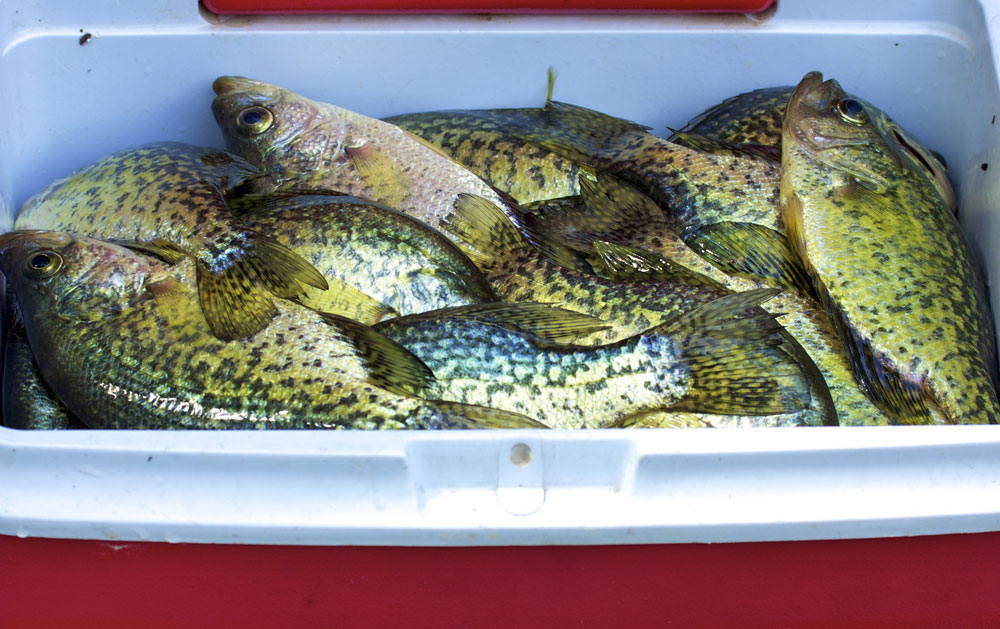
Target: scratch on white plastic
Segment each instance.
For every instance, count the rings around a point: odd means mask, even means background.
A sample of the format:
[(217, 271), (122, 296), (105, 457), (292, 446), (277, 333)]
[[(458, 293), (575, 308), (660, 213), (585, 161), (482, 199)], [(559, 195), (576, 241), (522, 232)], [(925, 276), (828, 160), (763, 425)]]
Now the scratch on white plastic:
[(505, 440), (500, 443), (498, 458), (498, 481), (496, 493), (497, 502), (509, 513), (516, 515), (529, 515), (540, 509), (545, 500), (544, 474), (541, 441), (536, 438), (519, 438)]

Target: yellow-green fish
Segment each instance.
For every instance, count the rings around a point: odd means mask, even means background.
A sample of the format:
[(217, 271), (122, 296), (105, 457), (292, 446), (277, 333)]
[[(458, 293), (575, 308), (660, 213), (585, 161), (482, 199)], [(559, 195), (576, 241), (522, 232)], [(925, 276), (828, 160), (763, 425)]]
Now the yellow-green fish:
[(434, 372), (438, 395), (445, 399), (488, 406), (526, 414), (554, 428), (596, 428), (636, 424), (649, 415), (665, 411), (771, 415), (772, 425), (793, 425), (819, 417), (802, 413), (811, 403), (810, 387), (803, 372), (781, 349), (780, 327), (768, 313), (740, 316), (779, 291), (772, 289), (726, 296), (682, 314), (653, 329), (610, 345), (591, 347), (554, 343), (543, 329), (550, 324), (559, 325), (564, 317), (573, 321), (582, 315), (532, 304), (499, 304), (454, 308), (403, 317), (379, 323), (375, 328), (416, 354)]
[(847, 351), (857, 379), (864, 384), (872, 400), (898, 423), (917, 424), (941, 420), (951, 423), (996, 423), (998, 419), (996, 342), (983, 280), (933, 172), (891, 118), (861, 99), (846, 95), (838, 83), (815, 72), (805, 75), (790, 99), (784, 123), (781, 192), (782, 210), (791, 242), (803, 259)]
[(16, 231), (0, 236), (0, 267), (19, 303), (31, 347), (45, 381), (68, 408), (91, 428), (343, 428), (360, 429), (506, 427), (533, 427), (541, 424), (517, 414), (418, 397), (433, 390), (433, 375), (416, 357), (369, 327), (337, 316), (327, 323), (321, 315), (291, 302), (277, 302), (278, 313), (267, 329), (246, 340), (222, 341), (214, 336), (200, 313), (191, 260), (172, 266), (108, 243), (62, 232)]
[(15, 221), (15, 229), (63, 230), (99, 238), (141, 242), (167, 255), (192, 257), (196, 262), (201, 308), (214, 334), (223, 341), (249, 336), (264, 328), (277, 311), (272, 295), (292, 299), (303, 293), (305, 286), (327, 289), (326, 280), (304, 260), (276, 242), (249, 229), (233, 217), (222, 196), (224, 189), (261, 174), (256, 168), (233, 155), (221, 151), (173, 142), (162, 142), (113, 153), (51, 185), (27, 201)]
[(312, 290), (298, 302), (316, 310), (328, 312), (327, 295), (337, 285), (347, 284), (378, 301), (384, 309), (374, 317), (351, 317), (366, 323), (372, 323), (388, 314), (406, 315), (448, 307), (498, 301), (486, 278), (461, 250), (441, 234), (418, 220), (386, 207), (354, 197), (325, 195), (272, 193), (242, 197), (230, 202), (243, 221), (255, 230), (285, 245), (308, 261), (332, 283), (328, 291)]
[[(671, 141), (696, 148), (707, 138), (720, 141), (735, 148), (752, 149), (764, 154), (773, 153), (774, 160), (780, 160), (782, 128), (787, 104), (794, 90), (794, 86), (784, 86), (758, 89), (729, 98), (698, 115), (670, 137)], [(907, 151), (931, 173), (940, 193), (953, 211), (957, 213), (957, 198), (947, 173), (947, 168), (944, 158), (938, 153), (926, 147), (911, 134), (896, 125), (890, 141)]]
[[(448, 231), (443, 221), (453, 213), (461, 198), (475, 197), (477, 202), (491, 204), (523, 228), (522, 215), (514, 202), (433, 145), (393, 125), (326, 103), (314, 101), (278, 86), (242, 77), (225, 76), (217, 79), (212, 85), (217, 95), (211, 106), (228, 148), (269, 173), (248, 183), (248, 188), (256, 193), (283, 190), (332, 190), (372, 200), (418, 219), (452, 239), (478, 265), (484, 261), (484, 254)], [(570, 255), (565, 263), (574, 264), (575, 257)], [(558, 257), (559, 252), (548, 252), (549, 256)]]
[[(455, 110), (405, 114), (383, 119), (441, 148), (458, 162), (522, 204), (570, 196), (579, 194), (578, 179), (593, 176), (589, 168), (556, 152), (525, 140), (516, 133), (517, 124), (545, 114), (545, 109), (521, 109), (475, 110)], [(511, 117), (517, 117), (513, 125)]]
[[(483, 252), (491, 252), (488, 258), (498, 261), (484, 268), (487, 277), (497, 294), (506, 301), (547, 303), (591, 316), (608, 324), (609, 328), (575, 341), (589, 346), (613, 343), (644, 332), (696, 307), (729, 295), (729, 291), (705, 276), (678, 265), (668, 269), (659, 268), (655, 279), (647, 275), (602, 277), (570, 270), (552, 262), (539, 252), (507, 218), (492, 205), (471, 203), (467, 206), (462, 204), (449, 220), (448, 229)], [(777, 330), (784, 359), (798, 365), (808, 380), (811, 396), (810, 406), (802, 413), (813, 416), (800, 424), (835, 424), (837, 420), (830, 394), (821, 374), (798, 342), (783, 330)], [(756, 306), (747, 312), (748, 316), (761, 316), (765, 311)], [(764, 374), (773, 366), (762, 362), (757, 369)]]

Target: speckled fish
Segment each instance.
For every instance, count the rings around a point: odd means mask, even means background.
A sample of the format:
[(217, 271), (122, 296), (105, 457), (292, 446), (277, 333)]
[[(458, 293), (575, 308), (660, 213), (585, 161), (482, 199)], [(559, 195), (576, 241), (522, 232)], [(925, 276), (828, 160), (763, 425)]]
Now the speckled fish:
[(91, 428), (346, 428), (361, 429), (540, 426), (537, 422), (511, 413), (416, 397), (434, 387), (433, 375), (417, 358), (368, 326), (330, 315), (332, 323), (324, 322), (321, 315), (291, 302), (277, 302), (278, 313), (266, 330), (245, 341), (222, 342), (213, 335), (201, 315), (190, 260), (172, 266), (104, 242), (59, 232), (18, 231), (0, 235), (0, 267), (19, 301), (28, 337), (42, 375), (55, 394)]
[[(876, 408), (858, 386), (846, 355), (829, 318), (810, 288), (803, 272), (797, 282), (780, 281), (799, 274), (764, 274), (763, 278), (723, 264), (725, 271), (698, 254), (674, 232), (669, 219), (651, 199), (615, 177), (601, 173), (595, 181), (581, 178), (581, 195), (574, 197), (525, 205), (524, 210), (535, 214), (540, 228), (584, 254), (592, 266), (611, 278), (657, 281), (665, 274), (669, 277), (678, 277), (678, 267), (696, 271), (730, 290), (743, 291), (783, 285), (783, 292), (763, 305), (765, 309), (780, 316), (778, 320), (802, 346), (819, 370), (830, 391), (840, 425), (887, 425), (890, 418)], [(734, 246), (724, 250), (718, 237), (711, 251), (716, 254), (739, 256), (747, 261), (743, 268), (767, 268), (773, 261), (767, 248), (756, 249), (746, 238), (736, 238)], [(696, 195), (691, 204), (697, 208)], [(746, 233), (753, 224), (747, 224)]]
[(544, 116), (545, 109), (521, 109), (435, 111), (394, 116), (383, 119), (439, 147), (458, 162), (522, 204), (570, 196), (579, 194), (578, 179), (592, 175), (590, 171), (578, 162), (567, 159), (558, 153), (525, 140), (512, 130), (511, 117), (516, 116), (520, 121)]
[[(229, 149), (267, 171), (267, 175), (254, 180), (247, 188), (255, 192), (328, 189), (372, 200), (418, 219), (452, 239), (478, 265), (486, 261), (484, 254), (449, 232), (443, 222), (465, 200), (491, 204), (521, 226), (522, 216), (515, 203), (433, 145), (393, 125), (330, 104), (313, 101), (283, 88), (247, 78), (227, 76), (218, 78), (212, 85), (217, 95), (211, 107)], [(575, 264), (574, 256), (570, 255), (563, 263)], [(557, 259), (561, 252), (551, 251), (548, 255)]]
[[(841, 425), (888, 424), (889, 418), (874, 407), (858, 387), (835, 332), (821, 305), (815, 300), (806, 275), (784, 235), (784, 225), (777, 205), (780, 168), (767, 152), (741, 149), (714, 139), (699, 138), (699, 148), (680, 147), (651, 136), (639, 125), (581, 108), (555, 103), (548, 115), (535, 110), (501, 110), (513, 129), (510, 133), (535, 140), (586, 160), (587, 151), (599, 151), (599, 164), (614, 163), (617, 150), (623, 160), (617, 165), (638, 187), (605, 172), (579, 178), (580, 196), (524, 205), (524, 209), (534, 217), (536, 232), (561, 241), (586, 257), (594, 269), (603, 266), (594, 262), (593, 241), (605, 241), (658, 253), (659, 259), (619, 250), (612, 277), (622, 278), (627, 269), (646, 271), (630, 279), (662, 279), (665, 269), (676, 278), (678, 267), (692, 269), (731, 290), (739, 291), (778, 285), (787, 289), (763, 307), (782, 316), (779, 320), (803, 346), (829, 386)], [(637, 188), (649, 191), (652, 184), (670, 185), (657, 204)], [(758, 186), (747, 203), (747, 194), (731, 183), (749, 178)], [(677, 202), (683, 211), (675, 214), (661, 204), (665, 196)], [(686, 174), (658, 173), (656, 169), (668, 171), (687, 164), (695, 164)], [(726, 171), (712, 169), (713, 159), (726, 164)], [(721, 178), (730, 184), (718, 187), (712, 182)], [(657, 152), (667, 157), (662, 164), (655, 159)], [(544, 302), (545, 296), (531, 295)]]
[(815, 72), (805, 76), (791, 97), (784, 124), (781, 194), (782, 210), (791, 241), (802, 257), (845, 346), (857, 379), (864, 383), (872, 400), (900, 424), (933, 423), (939, 411), (948, 423), (996, 423), (998, 418), (996, 344), (983, 279), (969, 252), (959, 226), (934, 180), (934, 173), (897, 142), (900, 131), (889, 117), (860, 99), (846, 95), (838, 83)]
[(759, 89), (733, 96), (711, 107), (689, 121), (668, 139), (681, 144), (685, 144), (683, 134), (691, 134), (709, 137), (735, 144), (751, 144), (776, 149), (774, 156), (780, 160), (781, 132), (786, 105), (795, 86), (780, 86)]
[(84, 424), (72, 414), (52, 392), (42, 379), (34, 360), (23, 325), (17, 323), (9, 330), (5, 340), (2, 394), (3, 423), (7, 428), (38, 430), (57, 430), (87, 428)]
[(277, 311), (272, 296), (295, 298), (308, 286), (326, 290), (326, 280), (308, 263), (284, 247), (244, 226), (231, 214), (223, 198), (223, 190), (260, 174), (259, 170), (235, 156), (221, 151), (166, 141), (114, 153), (47, 187), (28, 201), (15, 220), (15, 230), (39, 229), (69, 231), (97, 238), (139, 241), (167, 256), (191, 257), (197, 261), (198, 291), (205, 318), (218, 338), (228, 340), (249, 336), (265, 327)]
[(779, 326), (770, 315), (738, 316), (778, 292), (773, 289), (727, 296), (691, 310), (643, 334), (598, 348), (551, 343), (544, 329), (550, 323), (558, 325), (563, 317), (577, 318), (581, 315), (533, 304), (496, 304), (448, 309), (394, 319), (378, 324), (375, 328), (416, 354), (434, 372), (440, 397), (460, 402), (485, 405), (529, 415), (554, 428), (596, 428), (634, 424), (642, 417), (665, 410), (716, 413), (774, 415), (774, 425), (796, 425), (811, 402), (808, 382), (799, 367), (788, 360), (780, 346)]
[[(596, 345), (612, 343), (645, 331), (699, 305), (711, 302), (730, 293), (713, 280), (677, 265), (670, 269), (662, 269), (653, 282), (647, 277), (618, 277), (611, 279), (566, 269), (543, 256), (500, 211), (487, 204), (461, 206), (449, 220), (449, 229), (482, 251), (491, 252), (489, 258), (498, 262), (485, 268), (487, 278), (498, 295), (506, 301), (546, 303), (589, 315), (609, 324), (610, 328), (576, 340), (577, 344)], [(825, 382), (805, 350), (785, 330), (778, 330), (784, 359), (798, 365), (808, 379), (812, 400), (805, 414), (812, 415), (804, 424), (836, 424), (836, 413)], [(755, 306), (747, 315), (763, 315), (764, 311)], [(762, 372), (770, 367), (763, 363), (758, 367)]]
[[(696, 148), (707, 138), (737, 147), (751, 148), (764, 153), (773, 152), (774, 159), (780, 160), (782, 128), (787, 104), (794, 90), (794, 85), (759, 89), (729, 98), (695, 117), (668, 139), (674, 142)], [(939, 192), (953, 212), (957, 213), (957, 198), (947, 173), (947, 168), (944, 158), (938, 153), (926, 147), (911, 134), (895, 124), (893, 135), (888, 139), (909, 154), (910, 159), (916, 160), (932, 175)]]
[[(331, 284), (348, 284), (381, 303), (386, 311), (378, 319), (387, 314), (405, 315), (448, 307), (499, 301), (480, 271), (459, 248), (441, 234), (419, 221), (394, 210), (355, 197), (323, 195), (274, 193), (266, 195), (251, 195), (234, 200), (231, 204), (245, 222), (255, 230), (285, 245), (308, 261), (327, 278)], [(325, 303), (328, 291), (312, 290), (298, 302), (316, 310), (329, 311)], [(367, 324), (375, 321), (359, 319)]]

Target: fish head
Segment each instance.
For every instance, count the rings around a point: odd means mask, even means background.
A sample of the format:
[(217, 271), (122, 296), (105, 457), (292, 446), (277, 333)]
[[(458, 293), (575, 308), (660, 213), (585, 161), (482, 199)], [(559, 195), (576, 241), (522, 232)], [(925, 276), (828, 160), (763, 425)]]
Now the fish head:
[(811, 72), (803, 78), (791, 95), (786, 112), (783, 131), (783, 141), (795, 145), (819, 165), (837, 172), (842, 176), (876, 193), (882, 193), (902, 179), (918, 178), (934, 187), (941, 198), (954, 210), (958, 205), (942, 159), (924, 146), (883, 111), (865, 100), (845, 92), (838, 82), (832, 79), (824, 81), (821, 72)]
[(0, 267), (26, 318), (31, 319), (33, 314), (54, 313), (62, 317), (94, 319), (122, 309), (138, 294), (145, 278), (151, 270), (151, 261), (120, 246), (90, 238), (62, 232), (37, 230), (18, 230), (0, 235)]
[(796, 148), (818, 167), (846, 180), (851, 180), (875, 192), (884, 192), (903, 172), (903, 166), (897, 153), (890, 149), (874, 119), (872, 108), (863, 101), (847, 94), (836, 80), (824, 81), (821, 72), (811, 72), (802, 79), (792, 94), (787, 107), (783, 130), (783, 141), (789, 149)]
[(289, 90), (264, 82), (238, 76), (221, 76), (212, 84), (216, 95), (212, 105), (213, 114), (222, 132), (228, 149), (254, 164), (274, 173), (310, 173), (325, 160), (335, 159), (342, 153), (347, 127), (339, 109), (307, 99)]

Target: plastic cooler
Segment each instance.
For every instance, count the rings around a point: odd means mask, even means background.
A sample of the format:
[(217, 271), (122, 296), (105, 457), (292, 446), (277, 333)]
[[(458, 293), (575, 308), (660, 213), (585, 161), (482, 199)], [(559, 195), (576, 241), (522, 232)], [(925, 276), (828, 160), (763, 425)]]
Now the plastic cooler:
[[(184, 620), (207, 625), (444, 625), (622, 624), (863, 625), (981, 622), (1000, 616), (991, 577), (1000, 554), (1000, 426), (864, 428), (445, 432), (31, 432), (0, 430), (0, 624), (19, 625), (174, 625)], [(1000, 0), (781, 1), (765, 14), (597, 15), (219, 16), (187, 0), (124, 3), (97, 0), (83, 4), (0, 2), (0, 199), (5, 230), (19, 205), (46, 184), (109, 152), (159, 139), (224, 146), (210, 112), (212, 79), (227, 73), (259, 78), (373, 116), (438, 109), (540, 106), (545, 97), (547, 67), (558, 70), (554, 97), (645, 123), (663, 133), (725, 97), (760, 87), (791, 84), (816, 69), (885, 109), (946, 158), (960, 197), (962, 225), (991, 279), (1000, 275), (1000, 141), (997, 46)]]

